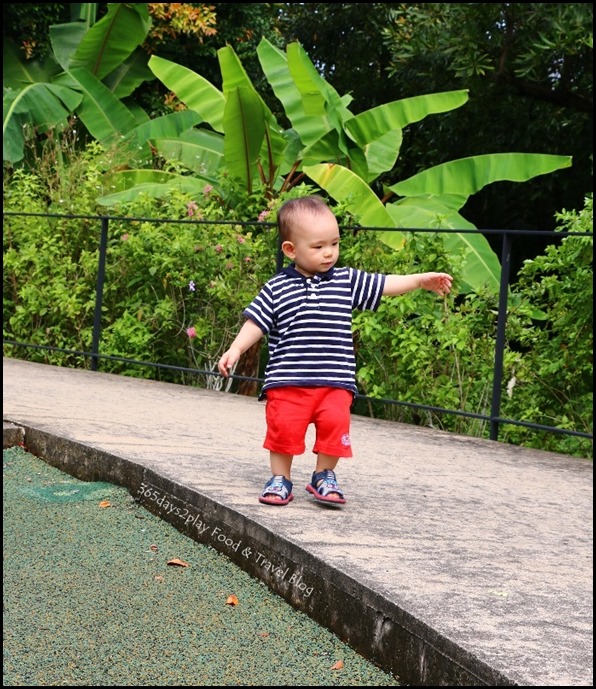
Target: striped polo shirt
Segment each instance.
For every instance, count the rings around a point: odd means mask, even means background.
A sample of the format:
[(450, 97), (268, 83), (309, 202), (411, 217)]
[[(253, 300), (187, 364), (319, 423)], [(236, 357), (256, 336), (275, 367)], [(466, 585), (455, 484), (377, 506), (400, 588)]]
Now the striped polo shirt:
[(260, 396), (262, 400), (269, 388), (285, 386), (317, 387), (324, 386), (343, 388), (356, 393), (356, 366), (352, 330), (352, 313), (354, 309), (375, 311), (379, 306), (385, 281), (385, 274), (369, 273), (349, 267), (334, 268), (308, 279), (296, 270), (295, 265), (291, 264), (269, 280), (243, 313), (248, 318), (255, 322), (268, 337), (269, 358), (265, 373), (265, 382)]

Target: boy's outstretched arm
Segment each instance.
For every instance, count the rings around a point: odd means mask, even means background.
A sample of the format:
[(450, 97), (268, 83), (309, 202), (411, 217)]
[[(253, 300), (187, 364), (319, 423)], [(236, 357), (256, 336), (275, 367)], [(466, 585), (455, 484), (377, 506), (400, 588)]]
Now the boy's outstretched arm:
[(383, 292), (383, 296), (397, 296), (420, 288), (435, 292), (440, 296), (444, 296), (450, 292), (452, 283), (452, 276), (446, 273), (429, 272), (407, 275), (387, 275), (385, 281)]
[(243, 353), (247, 351), (250, 347), (260, 340), (264, 334), (260, 327), (252, 320), (247, 319), (232, 344), (227, 351), (223, 354), (218, 363), (219, 372), (225, 377), (229, 377), (229, 372), (237, 362)]

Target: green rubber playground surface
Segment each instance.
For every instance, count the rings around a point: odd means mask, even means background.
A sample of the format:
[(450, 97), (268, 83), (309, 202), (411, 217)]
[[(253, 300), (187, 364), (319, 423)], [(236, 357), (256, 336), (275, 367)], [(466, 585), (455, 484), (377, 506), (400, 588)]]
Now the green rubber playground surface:
[[(126, 490), (110, 483), (84, 483), (46, 464), (17, 446), (3, 451), (4, 631), (4, 686), (400, 686), (397, 680), (360, 656), (329, 631), (324, 629), (210, 547), (196, 543), (134, 502)], [(237, 604), (230, 604), (230, 596), (236, 596)]]

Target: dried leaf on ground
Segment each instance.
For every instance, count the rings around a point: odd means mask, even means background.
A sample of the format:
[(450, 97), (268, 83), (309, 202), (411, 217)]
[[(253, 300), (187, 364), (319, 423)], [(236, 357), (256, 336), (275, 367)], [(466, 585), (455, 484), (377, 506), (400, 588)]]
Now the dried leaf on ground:
[(104, 500), (99, 503), (99, 507), (102, 508), (106, 508), (111, 506), (111, 505), (110, 501), (106, 500)]
[(234, 606), (238, 605), (239, 601), (236, 595), (232, 594), (230, 595), (229, 595), (226, 601), (226, 605), (230, 605)]
[(187, 567), (190, 565), (189, 564), (177, 558), (173, 558), (167, 562), (167, 564), (173, 566)]
[(344, 664), (342, 660), (338, 660), (331, 668), (333, 670), (339, 670), (343, 668), (344, 666)]

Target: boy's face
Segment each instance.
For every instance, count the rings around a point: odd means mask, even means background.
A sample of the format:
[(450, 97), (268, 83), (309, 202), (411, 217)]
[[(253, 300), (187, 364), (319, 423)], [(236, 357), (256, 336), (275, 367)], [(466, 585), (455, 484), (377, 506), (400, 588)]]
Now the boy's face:
[(308, 277), (327, 271), (335, 265), (339, 256), (339, 249), (340, 235), (338, 223), (332, 212), (315, 214), (305, 213), (296, 222), (291, 233), (291, 239), (282, 243), (282, 250), (287, 257), (294, 261), (298, 272)]

